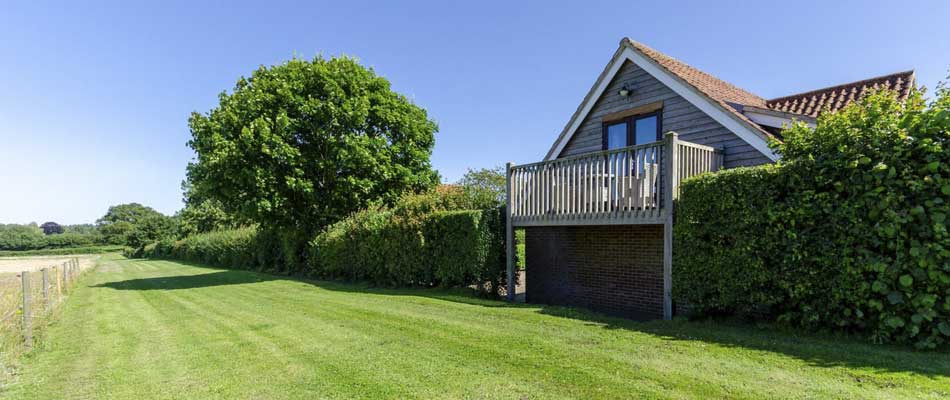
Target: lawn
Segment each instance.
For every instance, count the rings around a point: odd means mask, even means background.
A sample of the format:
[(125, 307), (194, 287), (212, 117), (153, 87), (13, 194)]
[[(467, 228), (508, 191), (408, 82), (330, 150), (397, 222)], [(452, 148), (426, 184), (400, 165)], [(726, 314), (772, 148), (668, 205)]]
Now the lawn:
[(128, 260), (109, 255), (96, 270), (85, 275), (63, 311), (61, 319), (48, 329), (36, 350), (23, 359), (18, 375), (0, 397), (25, 399), (58, 398), (162, 399), (403, 398), (847, 398), (947, 398), (950, 394), (950, 355), (865, 344), (856, 340), (794, 335), (767, 328), (677, 321), (637, 323), (564, 308), (506, 304), (440, 290), (389, 290), (335, 283), (298, 281), (259, 273), (205, 268), (175, 262)]

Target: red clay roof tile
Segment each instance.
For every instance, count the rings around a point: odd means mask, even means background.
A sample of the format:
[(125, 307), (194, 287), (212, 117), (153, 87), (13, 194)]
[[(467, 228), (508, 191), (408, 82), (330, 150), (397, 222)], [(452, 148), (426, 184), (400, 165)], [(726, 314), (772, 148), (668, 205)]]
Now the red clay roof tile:
[(899, 100), (903, 100), (907, 98), (915, 84), (915, 76), (914, 71), (910, 70), (815, 90), (768, 100), (766, 102), (767, 108), (779, 111), (814, 117), (825, 111), (836, 111), (859, 99), (873, 89), (888, 89), (897, 92)]

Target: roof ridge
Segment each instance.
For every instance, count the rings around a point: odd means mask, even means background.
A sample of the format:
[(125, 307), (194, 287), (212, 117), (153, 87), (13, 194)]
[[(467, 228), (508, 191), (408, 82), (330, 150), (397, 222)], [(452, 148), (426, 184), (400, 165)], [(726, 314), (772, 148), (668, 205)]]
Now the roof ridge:
[(868, 83), (892, 77), (900, 77), (904, 75), (909, 75), (912, 79), (915, 74), (914, 68), (909, 70), (901, 71), (868, 78), (856, 81), (839, 84), (792, 94), (765, 100), (768, 103), (772, 103), (794, 98), (798, 98), (805, 97), (809, 95), (823, 93), (836, 89)]
[[(632, 46), (642, 51), (652, 58), (663, 57), (706, 77), (737, 91), (744, 95), (750, 96), (758, 100), (760, 104), (764, 105), (767, 100), (760, 96), (702, 70), (676, 58), (659, 51), (647, 45), (627, 37), (622, 40), (627, 42)], [(738, 99), (725, 99), (719, 98), (718, 100), (740, 103), (745, 102), (734, 101)], [(756, 105), (754, 104), (744, 104), (747, 105)], [(691, 82), (693, 86), (697, 85)], [(663, 66), (669, 70), (664, 64)], [(674, 70), (670, 72), (676, 73)], [(711, 93), (706, 94), (711, 96)]]

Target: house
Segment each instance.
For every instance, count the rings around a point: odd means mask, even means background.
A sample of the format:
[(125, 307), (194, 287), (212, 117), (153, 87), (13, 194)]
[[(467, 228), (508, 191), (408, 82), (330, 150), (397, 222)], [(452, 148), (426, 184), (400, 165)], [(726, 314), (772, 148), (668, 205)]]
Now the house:
[[(675, 313), (671, 295), (673, 205), (680, 180), (708, 171), (775, 162), (779, 157), (769, 147), (770, 140), (781, 140), (781, 127), (796, 120), (812, 125), (819, 113), (837, 110), (859, 99), (872, 88), (889, 88), (905, 99), (916, 82), (912, 70), (768, 100), (712, 76), (626, 37), (541, 162), (507, 166), (508, 235), (509, 249), (513, 249), (513, 228), (525, 228), (526, 266), (525, 294), (528, 302), (578, 306), (640, 319), (669, 318)], [(509, 278), (514, 277), (514, 250), (509, 250)]]

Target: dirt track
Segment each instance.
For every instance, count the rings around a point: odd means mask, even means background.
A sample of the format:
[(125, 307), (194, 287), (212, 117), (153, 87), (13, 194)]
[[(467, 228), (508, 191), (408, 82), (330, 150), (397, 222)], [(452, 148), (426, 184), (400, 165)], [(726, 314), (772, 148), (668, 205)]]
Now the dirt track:
[(0, 273), (14, 273), (26, 270), (33, 271), (56, 265), (61, 265), (69, 259), (75, 257), (79, 258), (81, 268), (91, 267), (100, 255), (79, 255), (77, 256), (33, 256), (11, 257), (4, 257), (0, 258)]

